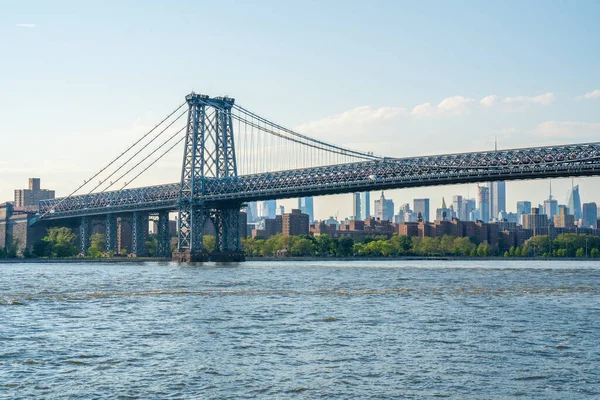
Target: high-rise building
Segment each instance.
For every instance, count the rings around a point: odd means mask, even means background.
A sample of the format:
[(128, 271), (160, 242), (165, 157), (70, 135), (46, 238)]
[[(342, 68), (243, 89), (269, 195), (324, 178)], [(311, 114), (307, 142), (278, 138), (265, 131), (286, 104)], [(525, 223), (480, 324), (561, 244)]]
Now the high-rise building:
[(559, 214), (554, 216), (553, 218), (554, 226), (558, 228), (571, 228), (575, 226), (574, 216), (567, 213), (567, 208), (565, 207), (566, 208), (561, 208)]
[(285, 213), (285, 209), (283, 205), (278, 205), (276, 211), (276, 216), (279, 216), (284, 214)]
[(40, 200), (54, 199), (55, 195), (54, 190), (41, 189), (40, 180), (39, 178), (29, 178), (29, 189), (19, 189), (15, 190), (14, 195), (14, 207), (18, 208), (37, 207)]
[(298, 199), (298, 209), (303, 213), (308, 215), (309, 217), (309, 221), (314, 221), (314, 207), (313, 198), (312, 196), (310, 197), (303, 197)]
[(580, 220), (582, 216), (581, 203), (579, 191), (579, 185), (575, 185), (570, 192), (569, 197), (568, 203), (567, 205), (570, 213), (574, 215), (575, 220)]
[(246, 207), (244, 211), (247, 215), (247, 219), (249, 223), (254, 222), (257, 220), (258, 216), (257, 202), (249, 202)]
[(544, 214), (539, 213), (539, 208), (533, 208), (531, 214), (523, 214), (523, 228), (532, 230), (534, 236), (545, 234), (549, 234), (547, 230), (549, 223), (548, 217)]
[(500, 212), (506, 211), (506, 183), (503, 181), (496, 181), (488, 183), (489, 193), (489, 221), (497, 218)]
[(413, 210), (417, 215), (420, 213), (424, 221), (430, 221), (429, 216), (429, 199), (427, 198), (423, 198), (421, 199), (414, 199), (413, 202)]
[(383, 191), (382, 190), (380, 199), (375, 200), (374, 204), (375, 208), (375, 217), (380, 219), (382, 221), (394, 221), (394, 205), (393, 200), (389, 199), (385, 199)]
[(551, 180), (550, 182), (549, 191), (549, 195), (548, 199), (544, 201), (544, 213), (548, 216), (549, 220), (551, 220), (552, 221), (555, 215), (558, 215), (558, 204), (557, 200), (554, 200), (552, 195), (552, 191)]
[(478, 207), (479, 211), (478, 215), (480, 220), (484, 222), (488, 222), (490, 214), (489, 207), (489, 188), (484, 186), (478, 186)]
[(364, 192), (360, 194), (361, 214), (361, 219), (363, 220), (371, 217), (370, 198), (370, 192)]
[(262, 201), (258, 202), (257, 206), (258, 210), (258, 218), (268, 218), (272, 219), (276, 217), (276, 200), (265, 200), (267, 201)]
[(584, 203), (582, 208), (582, 227), (589, 228), (591, 227), (594, 228), (596, 227), (596, 222), (598, 217), (597, 210), (597, 204), (593, 202), (589, 203)]
[(356, 192), (352, 194), (352, 215), (354, 220), (362, 220), (361, 200), (360, 195), (361, 197), (361, 193)]
[(463, 197), (459, 195), (455, 195), (454, 197), (453, 195), (453, 203), (452, 201), (453, 208), (457, 218), (462, 221), (466, 221), (468, 219), (467, 216), (465, 204), (463, 200)]
[(465, 220), (471, 221), (475, 221), (476, 219), (475, 213), (476, 209), (476, 200), (474, 199), (463, 199), (463, 207), (466, 219)]
[(297, 209), (293, 209), (291, 213), (284, 214), (281, 216), (282, 220), (282, 233), (284, 236), (307, 235), (309, 234), (309, 216)]
[(523, 225), (523, 220), (522, 216), (526, 214), (531, 214), (532, 208), (531, 202), (529, 201), (518, 201), (517, 204), (517, 213), (519, 220), (519, 224)]
[(452, 216), (450, 215), (450, 211), (446, 205), (444, 197), (442, 197), (442, 202), (440, 206), (441, 207), (436, 210), (436, 219), (437, 221), (441, 221), (450, 220)]

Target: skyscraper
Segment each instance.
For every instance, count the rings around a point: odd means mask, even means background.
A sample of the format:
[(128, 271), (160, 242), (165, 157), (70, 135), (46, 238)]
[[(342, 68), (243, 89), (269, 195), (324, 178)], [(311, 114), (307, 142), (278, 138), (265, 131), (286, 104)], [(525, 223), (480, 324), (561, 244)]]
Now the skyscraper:
[(268, 218), (272, 219), (276, 217), (276, 200), (265, 200), (267, 201), (262, 201), (258, 202), (257, 206), (258, 210), (258, 218)]
[(394, 221), (394, 202), (390, 199), (385, 199), (383, 190), (382, 190), (380, 199), (374, 201), (375, 209), (375, 216), (381, 220)]
[(356, 220), (362, 220), (361, 203), (361, 193), (356, 192), (352, 194), (352, 215), (355, 221)]
[(497, 181), (488, 183), (489, 193), (489, 220), (497, 218), (499, 213), (506, 210), (506, 183), (503, 181)]
[(366, 219), (370, 217), (371, 216), (370, 209), (370, 192), (364, 192), (360, 194), (361, 214), (361, 219)]
[(310, 197), (303, 197), (298, 199), (298, 209), (303, 213), (308, 215), (309, 216), (309, 220), (310, 222), (314, 221), (314, 211), (313, 198), (312, 196)]
[(582, 216), (581, 203), (579, 191), (579, 186), (575, 184), (570, 192), (568, 203), (567, 205), (570, 213), (574, 215), (576, 221), (578, 221)]
[(484, 186), (478, 186), (478, 210), (479, 210), (478, 214), (478, 218), (484, 222), (489, 222), (490, 211), (489, 210), (489, 188)]
[(467, 219), (465, 207), (464, 208), (465, 205), (463, 201), (463, 197), (459, 195), (455, 195), (454, 197), (453, 195), (453, 201), (452, 205), (457, 218), (462, 221), (466, 221)]
[(550, 181), (549, 197), (548, 199), (544, 201), (544, 214), (546, 214), (551, 221), (553, 220), (555, 215), (558, 215), (558, 204), (557, 200), (554, 200), (552, 194), (552, 188), (551, 183)]
[(594, 228), (596, 227), (596, 222), (598, 217), (597, 210), (597, 204), (593, 202), (589, 203), (584, 203), (582, 209), (583, 207), (582, 214), (582, 227), (589, 228), (591, 227)]
[(465, 216), (465, 220), (473, 221), (476, 219), (474, 216), (476, 208), (476, 200), (474, 199), (463, 199), (463, 207)]
[(257, 202), (250, 202), (246, 204), (248, 205), (244, 211), (246, 212), (247, 216), (247, 221), (250, 222), (254, 222), (257, 220), (258, 216)]
[(444, 197), (442, 197), (442, 201), (440, 206), (441, 207), (436, 210), (436, 220), (441, 221), (446, 220), (450, 220), (451, 216), (448, 208), (446, 205)]
[(429, 199), (427, 198), (423, 198), (421, 199), (414, 199), (413, 202), (413, 209), (414, 213), (419, 214), (420, 212), (424, 221), (430, 221), (429, 216)]

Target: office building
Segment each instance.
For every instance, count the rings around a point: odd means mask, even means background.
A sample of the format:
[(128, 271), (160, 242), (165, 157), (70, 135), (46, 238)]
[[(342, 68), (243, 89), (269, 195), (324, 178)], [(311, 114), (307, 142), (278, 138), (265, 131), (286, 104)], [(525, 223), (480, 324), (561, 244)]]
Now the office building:
[(354, 220), (360, 220), (364, 218), (362, 218), (361, 199), (361, 193), (356, 192), (352, 194), (352, 216)]
[(489, 220), (497, 219), (500, 212), (506, 211), (506, 183), (503, 181), (497, 181), (488, 183), (489, 195)]
[(567, 214), (567, 208), (561, 208), (559, 214), (553, 217), (554, 227), (559, 228), (573, 228), (575, 225), (574, 215)]
[(312, 196), (310, 197), (303, 197), (298, 199), (298, 209), (303, 213), (308, 215), (309, 217), (309, 221), (314, 221), (314, 207), (313, 198)]
[(14, 207), (18, 209), (29, 208), (37, 208), (40, 200), (54, 199), (55, 195), (54, 190), (41, 189), (40, 180), (39, 178), (29, 178), (29, 189), (17, 189), (14, 193)]
[(440, 206), (441, 207), (436, 210), (436, 221), (442, 221), (451, 220), (452, 216), (447, 206), (446, 205), (444, 197), (442, 197), (442, 202)]
[(362, 218), (359, 218), (363, 220), (371, 217), (370, 198), (370, 192), (364, 192), (360, 194), (361, 217)]
[(425, 221), (430, 221), (429, 214), (429, 199), (427, 198), (423, 198), (421, 199), (414, 199), (413, 202), (413, 212), (417, 214), (418, 215), (420, 214), (424, 222)]
[(276, 217), (276, 200), (267, 200), (265, 201), (260, 201), (257, 203), (258, 213), (258, 218), (268, 218), (272, 219)]
[(390, 199), (385, 199), (383, 191), (382, 190), (380, 199), (375, 200), (374, 204), (375, 208), (375, 217), (383, 221), (394, 221), (394, 202)]
[(244, 210), (244, 211), (247, 215), (248, 221), (249, 222), (251, 223), (256, 221), (258, 217), (258, 215), (257, 202), (249, 202)]
[(579, 185), (574, 185), (569, 193), (569, 198), (567, 206), (570, 213), (574, 215), (575, 220), (580, 220), (582, 216), (581, 203), (579, 191)]
[(547, 215), (539, 213), (539, 208), (533, 208), (531, 214), (523, 214), (523, 229), (531, 229), (533, 233), (533, 236), (547, 234), (548, 230), (549, 222)]
[(597, 209), (597, 204), (593, 202), (589, 203), (584, 203), (582, 207), (582, 222), (581, 226), (587, 228), (596, 228), (596, 222), (598, 218)]
[(490, 214), (489, 193), (489, 188), (484, 186), (478, 186), (478, 219), (484, 222), (488, 222)]

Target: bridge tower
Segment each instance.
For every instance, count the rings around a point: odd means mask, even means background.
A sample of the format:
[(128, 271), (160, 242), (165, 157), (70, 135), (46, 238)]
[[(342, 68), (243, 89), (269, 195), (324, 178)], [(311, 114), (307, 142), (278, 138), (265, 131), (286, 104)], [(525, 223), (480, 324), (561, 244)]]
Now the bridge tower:
[[(237, 179), (237, 168), (231, 110), (234, 104), (234, 99), (226, 97), (211, 98), (208, 96), (192, 93), (186, 97), (188, 108), (187, 128), (185, 141), (178, 209), (178, 250), (172, 255), (175, 261), (242, 261), (244, 258), (240, 243), (239, 218), (241, 202), (228, 202), (208, 203), (203, 199), (207, 184)], [(208, 220), (212, 220), (216, 233), (216, 249), (210, 255), (204, 245), (203, 236), (204, 226)]]

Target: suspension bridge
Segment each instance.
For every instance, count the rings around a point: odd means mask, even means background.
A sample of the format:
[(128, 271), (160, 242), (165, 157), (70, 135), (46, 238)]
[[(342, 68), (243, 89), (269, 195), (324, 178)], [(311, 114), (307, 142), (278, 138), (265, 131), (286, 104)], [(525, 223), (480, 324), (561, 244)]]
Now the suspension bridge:
[[(186, 100), (160, 122), (66, 197), (40, 201), (37, 216), (32, 223), (75, 221), (79, 231), (80, 247), (83, 254), (89, 246), (92, 221), (104, 220), (106, 236), (106, 251), (115, 253), (117, 246), (117, 225), (122, 217), (131, 218), (132, 254), (142, 255), (149, 216), (156, 216), (158, 223), (158, 255), (165, 257), (171, 256), (168, 212), (178, 212), (177, 250), (173, 254), (173, 259), (181, 261), (229, 260), (238, 261), (243, 260), (240, 238), (240, 210), (246, 202), (400, 188), (443, 185), (501, 180), (520, 180), (559, 177), (600, 175), (600, 143), (588, 143), (402, 158), (393, 158), (350, 149), (307, 136), (281, 126), (236, 104), (234, 98), (209, 96), (191, 93)], [(183, 159), (180, 178), (176, 182), (154, 186), (131, 188), (138, 178), (183, 143)], [(203, 242), (204, 225), (211, 220), (216, 232), (216, 247), (214, 253), (208, 255)]]

